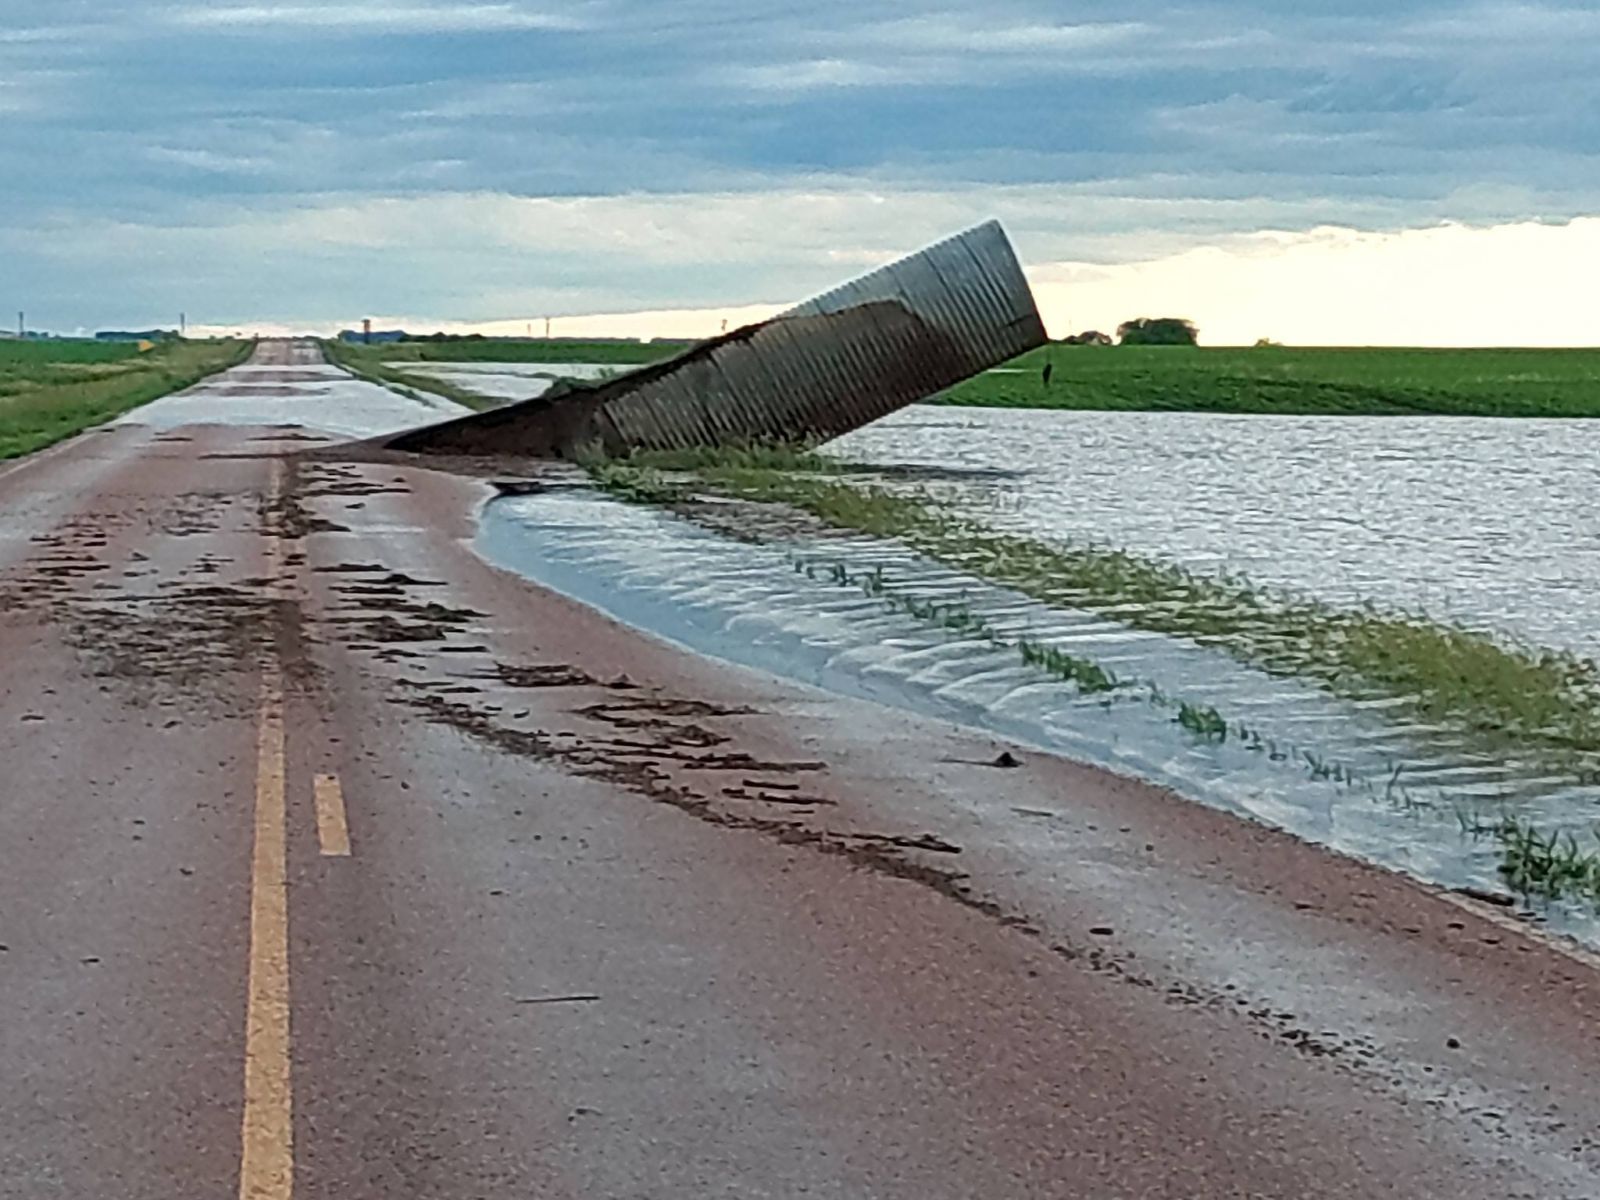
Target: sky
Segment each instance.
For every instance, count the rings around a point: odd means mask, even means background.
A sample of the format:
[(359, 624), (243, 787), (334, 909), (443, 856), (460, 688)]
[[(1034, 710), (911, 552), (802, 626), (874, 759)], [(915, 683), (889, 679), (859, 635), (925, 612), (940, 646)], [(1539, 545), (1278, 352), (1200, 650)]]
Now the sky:
[(239, 4), (236, 0), (0, 0), (0, 311), (26, 310), (32, 328), (174, 325), (182, 311), (196, 330), (327, 331), (361, 321), (434, 329), (569, 333), (696, 334), (766, 313), (988, 217), (1000, 217), (1019, 251), (1052, 334), (1104, 327), (1141, 314), (1190, 316), (1207, 343), (1600, 345), (1593, 281), (1600, 242), (1600, 5), (1331, 0), (1300, 6), (1242, 0), (1179, 4), (967, 0), (960, 4), (656, 0)]

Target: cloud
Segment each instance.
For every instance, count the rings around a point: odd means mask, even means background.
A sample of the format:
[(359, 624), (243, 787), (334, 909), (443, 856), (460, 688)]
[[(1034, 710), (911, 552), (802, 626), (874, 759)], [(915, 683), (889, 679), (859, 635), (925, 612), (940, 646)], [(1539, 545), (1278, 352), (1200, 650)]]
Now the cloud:
[(1028, 20), (986, 20), (969, 8), (958, 13), (946, 12), (882, 22), (863, 31), (860, 39), (906, 53), (933, 51), (985, 55), (993, 53), (1038, 59), (1074, 52), (1098, 52), (1112, 46), (1126, 46), (1152, 38), (1158, 33), (1158, 26), (1138, 21), (1069, 23)]
[(168, 15), (173, 25), (257, 33), (263, 28), (279, 31), (292, 28), (361, 33), (413, 34), (419, 32), (470, 32), (528, 30), (582, 29), (581, 21), (558, 12), (533, 10), (510, 4), (362, 4), (339, 2), (316, 4), (258, 5), (205, 5), (176, 9)]
[[(1370, 335), (1368, 293), (1397, 294), (1389, 278), (1397, 270), (1420, 286), (1460, 286), (1446, 254), (1408, 259), (1366, 253), (1366, 247), (1411, 246), (1429, 231), (1375, 234), (1333, 225), (1343, 207), (1328, 200), (1128, 194), (1106, 186), (973, 186), (932, 190), (791, 188), (771, 191), (533, 198), (491, 193), (377, 197), (328, 197), (270, 208), (230, 203), (174, 215), (165, 223), (102, 221), (0, 230), (0, 256), (45, 281), (25, 303), (32, 313), (80, 314), (71, 324), (139, 324), (181, 309), (202, 323), (265, 321), (339, 328), (372, 313), (402, 313), (429, 327), (648, 310), (722, 310), (728, 306), (785, 305), (986, 217), (1000, 216), (1032, 271), (1048, 316), (1058, 333), (1083, 324), (1114, 324), (1136, 311), (1175, 306), (1194, 310), (1213, 340), (1254, 339), (1264, 323), (1276, 337), (1340, 342)], [(1480, 316), (1453, 328), (1568, 327), (1530, 316), (1562, 289), (1495, 288), (1467, 291)], [(1572, 267), (1593, 244), (1582, 222), (1560, 226), (1529, 260)], [(1470, 262), (1516, 240), (1503, 231), (1488, 239), (1447, 242)], [(1416, 318), (1433, 310), (1419, 305), (1411, 318), (1382, 326), (1390, 340), (1426, 340)], [(1356, 266), (1330, 294), (1326, 262), (1339, 251)], [(93, 274), (119, 280), (119, 288), (85, 297), (75, 281)], [(1297, 308), (1296, 271), (1308, 296), (1337, 298), (1323, 307)], [(1292, 313), (1319, 313), (1323, 333), (1314, 336)], [(1364, 211), (1374, 225), (1393, 220), (1399, 209)], [(1475, 206), (1471, 198), (1441, 205), (1438, 213)], [(1272, 285), (1239, 283), (1270, 276)]]
[(1155, 33), (1152, 27), (1139, 22), (1067, 24), (1028, 22), (985, 22), (967, 14), (938, 13), (890, 20), (842, 30), (812, 29), (797, 44), (824, 52), (814, 57), (793, 57), (794, 45), (772, 47), (789, 53), (766, 62), (726, 66), (711, 77), (735, 89), (796, 93), (824, 88), (897, 87), (934, 84), (974, 85), (1001, 73), (1009, 80), (1021, 74), (1047, 76), (1067, 70), (1100, 71), (1107, 65), (1106, 50), (1131, 45)]
[[(220, 309), (318, 316), (374, 306), (361, 281), (381, 280), (393, 311), (489, 317), (503, 304), (661, 309), (788, 298), (866, 255), (901, 250), (981, 216), (1002, 215), (1029, 261), (1126, 265), (1160, 261), (1268, 228), (1302, 234), (1325, 225), (1388, 234), (1454, 220), (1478, 227), (1599, 213), (1600, 79), (1591, 59), (1600, 13), (1572, 5), (1444, 0), (1331, 0), (1302, 12), (1257, 0), (1126, 1), (1114, 15), (1083, 0), (977, 0), (964, 6), (913, 0), (645, 4), (640, 0), (200, 4), (195, 0), (59, 1), (21, 8), (0, 32), (0, 177), (7, 181), (8, 227), (0, 233), (0, 304), (46, 301), (69, 323), (112, 302), (85, 244), (114, 259), (126, 297), (201, 296)], [(298, 278), (263, 264), (297, 263)]]
[(732, 67), (717, 76), (731, 88), (752, 90), (761, 93), (796, 93), (821, 89), (868, 87), (886, 87), (935, 81), (939, 74), (926, 68), (895, 67), (841, 58), (819, 58), (807, 60)]

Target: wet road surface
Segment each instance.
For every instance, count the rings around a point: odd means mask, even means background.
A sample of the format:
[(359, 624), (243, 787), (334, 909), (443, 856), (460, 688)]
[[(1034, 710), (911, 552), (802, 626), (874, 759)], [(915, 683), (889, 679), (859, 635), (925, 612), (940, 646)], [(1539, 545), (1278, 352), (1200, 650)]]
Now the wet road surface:
[[(11, 1197), (932, 1197), (1593, 1197), (1600, 1194), (1600, 974), (1497, 912), (1346, 861), (1144, 786), (973, 733), (688, 655), (485, 565), (470, 549), (476, 510), (494, 493), (480, 481), (412, 466), (295, 458), (307, 447), (439, 415), (338, 374), (309, 346), (271, 343), (246, 367), (0, 473), (0, 1078), (0, 1196)], [(964, 801), (1006, 799), (1008, 824)]]

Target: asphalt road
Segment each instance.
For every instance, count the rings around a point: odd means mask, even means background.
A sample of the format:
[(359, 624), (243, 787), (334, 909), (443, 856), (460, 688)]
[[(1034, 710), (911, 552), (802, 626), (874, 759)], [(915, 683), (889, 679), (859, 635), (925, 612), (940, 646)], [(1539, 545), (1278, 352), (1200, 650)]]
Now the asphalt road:
[(1594, 967), (1492, 910), (1338, 858), (1144, 786), (993, 739), (692, 656), (486, 566), (470, 548), (475, 511), (493, 493), (480, 480), (413, 465), (296, 458), (306, 448), (439, 415), (323, 366), (314, 347), (272, 343), (237, 371), (0, 473), (0, 1197), (38, 1198), (901, 1197), (1600, 1197), (1600, 977)]

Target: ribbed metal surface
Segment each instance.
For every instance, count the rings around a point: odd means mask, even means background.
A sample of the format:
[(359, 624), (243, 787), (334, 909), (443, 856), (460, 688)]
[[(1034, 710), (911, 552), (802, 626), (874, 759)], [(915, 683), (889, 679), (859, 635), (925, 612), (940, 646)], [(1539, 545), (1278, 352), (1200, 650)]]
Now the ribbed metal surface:
[(391, 443), (398, 448), (463, 452), (568, 455), (592, 447), (610, 453), (763, 443), (819, 442), (843, 434), (1044, 343), (1047, 337), (1023, 273), (1003, 229), (993, 220), (835, 288), (768, 321), (704, 342), (669, 360), (554, 400), (535, 400), (407, 434)]

